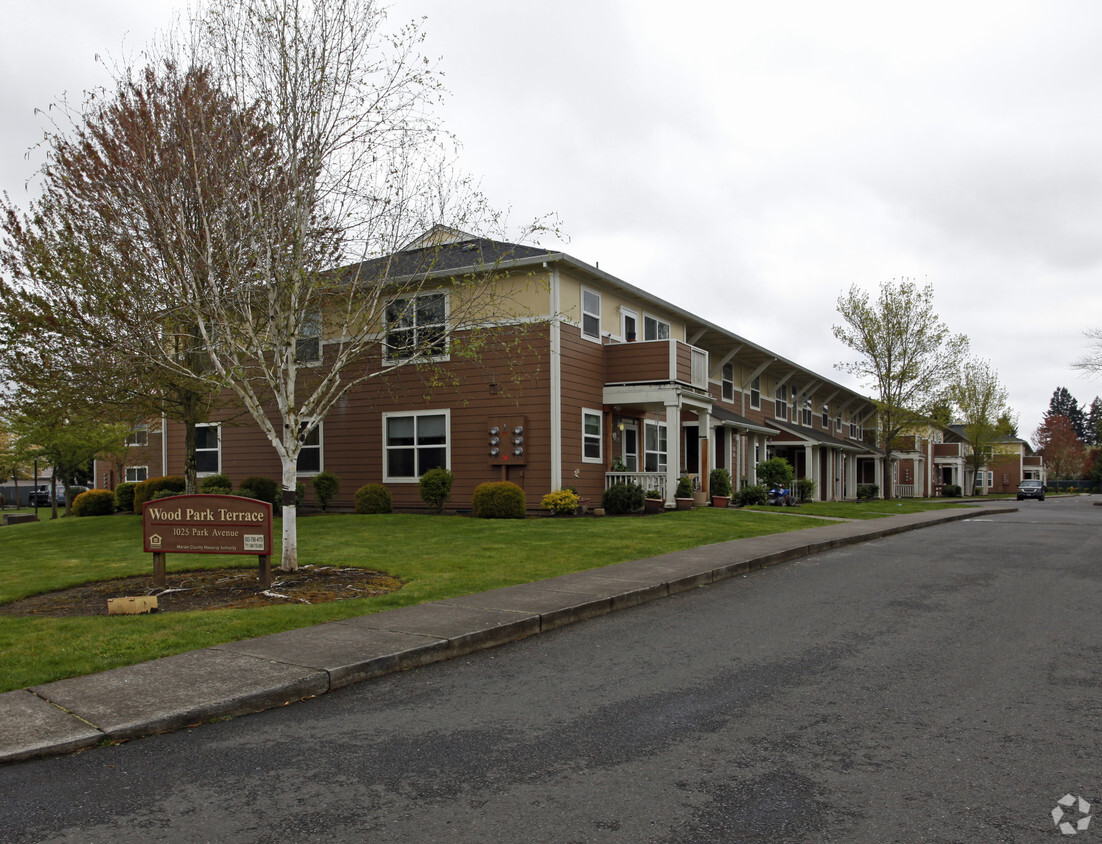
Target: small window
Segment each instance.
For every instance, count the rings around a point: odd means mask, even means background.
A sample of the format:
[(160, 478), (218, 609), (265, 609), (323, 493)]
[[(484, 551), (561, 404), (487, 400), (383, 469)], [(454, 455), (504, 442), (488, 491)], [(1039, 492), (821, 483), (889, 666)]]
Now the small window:
[(636, 312), (623, 308), (621, 312), (622, 332), (624, 342), (635, 342), (638, 338), (638, 318)]
[(802, 424), (806, 427), (811, 427), (813, 414), (811, 402), (808, 399), (802, 409)]
[(830, 426), (829, 408), (825, 403), (822, 408), (822, 426), (825, 430), (829, 430)]
[(724, 401), (733, 402), (734, 398), (734, 367), (733, 363), (727, 363), (722, 368), (722, 397)]
[(148, 425), (144, 424), (138, 424), (129, 434), (126, 443), (127, 447), (142, 447), (148, 445)]
[[(320, 421), (302, 440), (301, 448), (297, 459), (296, 470), (298, 474), (315, 474), (322, 471), (322, 424)], [(300, 425), (300, 438), (309, 423), (303, 421)]]
[(855, 439), (859, 438), (858, 416), (856, 413), (851, 416), (850, 429), (850, 438)]
[(582, 409), (582, 422), (583, 462), (602, 462), (602, 414), (598, 411)]
[(447, 412), (434, 411), (429, 412), (402, 414), (384, 414), (384, 435), (385, 481), (416, 481), (431, 468), (448, 468), (449, 458), (449, 416)]
[(393, 300), (386, 309), (387, 336), (386, 343), (387, 358), (391, 360), (440, 357), (447, 353), (447, 302), (445, 293), (434, 293)]
[(300, 363), (307, 363), (321, 360), (321, 318), (320, 311), (315, 310), (304, 317), (296, 343), (296, 361)]
[(843, 422), (841, 414), (838, 414), (835, 418), (835, 424), (837, 432), (841, 432), (843, 428)]
[(601, 298), (599, 293), (582, 288), (582, 335), (592, 339), (600, 340), (601, 334)]
[(221, 471), (220, 448), (220, 424), (197, 424), (196, 429), (196, 466), (198, 475), (217, 474)]
[(760, 375), (759, 377), (755, 377), (751, 383), (750, 398), (750, 404), (752, 409), (761, 409)]
[(139, 483), (148, 479), (148, 466), (129, 466), (124, 469), (125, 475), (125, 481), (131, 483)]
[(658, 340), (668, 340), (670, 337), (670, 324), (667, 322), (652, 316), (644, 316), (644, 339), (649, 341)]
[(782, 385), (776, 388), (775, 395), (775, 414), (776, 418), (784, 420), (788, 419), (787, 404), (787, 385)]

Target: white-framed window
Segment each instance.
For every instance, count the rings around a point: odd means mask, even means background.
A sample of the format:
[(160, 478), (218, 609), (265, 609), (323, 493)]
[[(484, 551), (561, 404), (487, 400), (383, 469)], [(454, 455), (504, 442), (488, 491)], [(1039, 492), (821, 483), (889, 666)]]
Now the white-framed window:
[(806, 400), (801, 414), (802, 418), (802, 424), (806, 427), (811, 427), (813, 414), (811, 400)]
[(854, 413), (851, 417), (850, 426), (850, 438), (854, 439), (858, 439), (859, 437), (858, 414)]
[(600, 411), (582, 408), (582, 462), (597, 463), (603, 462), (602, 429), (602, 415)]
[(308, 363), (321, 361), (321, 347), (322, 325), (320, 310), (314, 310), (304, 316), (299, 335), (296, 341), (296, 362), (301, 363)]
[(302, 433), (310, 422), (304, 420), (300, 425), (301, 448), (297, 459), (296, 470), (297, 474), (313, 475), (319, 473), (323, 470), (323, 444), (322, 429), (323, 423), (319, 422), (313, 429), (303, 437)]
[(668, 322), (656, 317), (648, 315), (644, 315), (644, 339), (649, 341), (656, 340), (668, 340), (670, 337), (670, 325)]
[(138, 483), (148, 479), (148, 466), (127, 466), (124, 470), (124, 478), (126, 482), (133, 483)]
[(760, 376), (754, 378), (751, 383), (750, 396), (750, 405), (752, 409), (761, 409), (761, 381)]
[(450, 468), (450, 411), (446, 410), (383, 413), (384, 463), (384, 481), (403, 482), (415, 482), (431, 468)]
[(149, 432), (147, 424), (142, 423), (135, 426), (128, 435), (126, 442), (126, 446), (131, 447), (143, 447), (148, 445), (148, 436)]
[(723, 365), (721, 374), (722, 392), (722, 398), (724, 401), (733, 402), (734, 398), (734, 363), (728, 363)]
[(775, 389), (775, 417), (785, 421), (788, 417), (788, 411), (787, 407), (788, 403), (787, 389), (787, 385), (781, 385)]
[(621, 308), (621, 331), (624, 342), (633, 342), (639, 339), (638, 334), (638, 315), (635, 311), (625, 308)]
[(825, 403), (822, 407), (822, 427), (826, 430), (830, 430), (830, 425), (829, 408)]
[(667, 467), (667, 427), (665, 422), (654, 420), (644, 420), (644, 472), (665, 472)]
[(388, 360), (403, 360), (413, 358), (441, 358), (448, 352), (447, 335), (448, 299), (445, 292), (433, 292), (392, 300), (386, 308), (386, 355)]
[(196, 462), (197, 474), (202, 475), (219, 474), (221, 470), (221, 448), (220, 423), (202, 423), (196, 425)]
[(601, 341), (601, 297), (599, 293), (583, 287), (581, 293), (582, 315), (582, 335), (590, 339)]
[(837, 433), (843, 431), (843, 422), (841, 414), (838, 414), (835, 418), (835, 425)]

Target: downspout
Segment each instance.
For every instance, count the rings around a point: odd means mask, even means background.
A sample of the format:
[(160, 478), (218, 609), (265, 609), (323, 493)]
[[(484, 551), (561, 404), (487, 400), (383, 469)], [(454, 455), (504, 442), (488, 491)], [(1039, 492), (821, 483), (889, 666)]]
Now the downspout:
[(164, 476), (168, 475), (167, 468), (168, 451), (167, 440), (167, 416), (162, 411), (162, 424), (161, 428), (162, 442), (162, 470), (161, 475)]
[(550, 335), (550, 423), (551, 465), (551, 489), (560, 489), (562, 485), (562, 412), (561, 379), (560, 290), (559, 270), (557, 265), (552, 269), (550, 284), (550, 302), (551, 312)]

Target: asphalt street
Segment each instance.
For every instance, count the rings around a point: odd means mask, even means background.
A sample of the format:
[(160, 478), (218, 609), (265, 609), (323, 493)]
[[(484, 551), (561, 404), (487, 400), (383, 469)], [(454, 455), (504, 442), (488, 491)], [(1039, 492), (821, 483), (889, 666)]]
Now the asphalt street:
[(1102, 823), (1065, 837), (1052, 814), (1067, 793), (1088, 801), (1061, 808), (1061, 821), (1080, 825), (1102, 807), (1099, 728), (1102, 723), (1101, 509), (1086, 497), (1022, 502), (1018, 513), (955, 522), (786, 563), (478, 654), (351, 686), (303, 704), (129, 743), (0, 768), (0, 838), (6, 841), (245, 841), (500, 842), (985, 841), (1102, 840)]

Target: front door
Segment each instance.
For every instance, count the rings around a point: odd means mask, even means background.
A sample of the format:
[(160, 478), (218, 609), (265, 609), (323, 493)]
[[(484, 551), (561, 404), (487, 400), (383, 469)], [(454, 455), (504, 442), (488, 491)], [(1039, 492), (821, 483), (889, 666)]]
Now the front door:
[(623, 453), (622, 458), (628, 472), (639, 472), (639, 435), (637, 423), (633, 422), (625, 422), (623, 434)]

